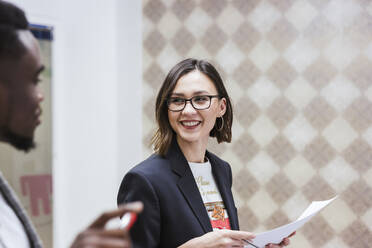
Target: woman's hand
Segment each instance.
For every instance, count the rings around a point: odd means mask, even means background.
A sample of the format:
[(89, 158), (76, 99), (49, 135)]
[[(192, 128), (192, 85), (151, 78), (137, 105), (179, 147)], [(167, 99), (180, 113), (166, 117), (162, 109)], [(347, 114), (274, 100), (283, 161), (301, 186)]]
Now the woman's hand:
[(207, 233), (202, 236), (190, 240), (179, 247), (180, 248), (198, 247), (199, 248), (221, 248), (240, 247), (244, 247), (245, 243), (242, 239), (250, 241), (256, 236), (249, 232), (230, 230), (225, 229), (223, 230), (218, 230)]
[(279, 248), (284, 246), (288, 246), (290, 244), (290, 240), (289, 238), (293, 236), (293, 234), (294, 236), (296, 232), (294, 232), (287, 237), (283, 239), (281, 243), (277, 244), (269, 244), (264, 247), (267, 248)]

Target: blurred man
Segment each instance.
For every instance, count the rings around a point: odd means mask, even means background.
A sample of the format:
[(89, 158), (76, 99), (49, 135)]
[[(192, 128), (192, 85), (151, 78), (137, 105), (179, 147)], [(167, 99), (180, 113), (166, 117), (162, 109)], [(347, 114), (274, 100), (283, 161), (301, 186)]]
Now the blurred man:
[[(11, 4), (0, 0), (0, 141), (7, 143), (18, 149), (26, 152), (35, 147), (34, 138), (34, 131), (40, 123), (41, 108), (40, 104), (43, 100), (43, 95), (38, 86), (39, 77), (44, 68), (42, 64), (38, 43), (28, 28), (28, 22), (23, 11)], [(15, 194), (0, 172), (0, 247), (43, 247), (33, 226)], [(128, 231), (120, 229), (108, 230), (104, 228), (107, 221), (115, 217), (120, 216), (129, 211), (140, 212), (142, 208), (141, 202), (123, 206), (117, 210), (104, 213), (85, 230), (77, 236), (72, 246), (73, 248), (82, 247), (130, 247)]]

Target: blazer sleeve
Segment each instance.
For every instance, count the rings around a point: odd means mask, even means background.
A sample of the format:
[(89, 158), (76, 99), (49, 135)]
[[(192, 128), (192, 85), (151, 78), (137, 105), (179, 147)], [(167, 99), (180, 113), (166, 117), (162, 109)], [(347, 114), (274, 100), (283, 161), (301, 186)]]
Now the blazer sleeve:
[(118, 205), (124, 203), (135, 201), (142, 201), (144, 205), (143, 212), (138, 217), (130, 231), (133, 248), (145, 248), (158, 247), (160, 236), (160, 210), (158, 197), (150, 181), (145, 176), (135, 172), (130, 172), (124, 177), (119, 190), (117, 200)]

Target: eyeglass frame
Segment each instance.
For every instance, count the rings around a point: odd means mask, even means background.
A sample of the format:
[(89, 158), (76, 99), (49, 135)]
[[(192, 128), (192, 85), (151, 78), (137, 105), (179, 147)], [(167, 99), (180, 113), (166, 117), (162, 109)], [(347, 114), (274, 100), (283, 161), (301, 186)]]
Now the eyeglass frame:
[[(192, 97), (187, 99), (186, 98), (178, 97), (172, 97), (166, 98), (166, 102), (168, 110), (174, 112), (180, 112), (184, 110), (186, 106), (187, 102), (190, 102), (191, 106), (196, 110), (205, 110), (210, 108), (212, 100), (212, 98), (219, 98), (219, 99), (223, 98), (219, 95), (196, 95)], [(208, 107), (200, 109), (195, 107), (193, 104), (192, 99), (196, 98), (194, 97), (209, 97), (209, 103)], [(182, 109), (178, 110), (171, 110), (169, 107), (169, 101), (174, 98), (178, 98), (184, 100), (184, 105)]]

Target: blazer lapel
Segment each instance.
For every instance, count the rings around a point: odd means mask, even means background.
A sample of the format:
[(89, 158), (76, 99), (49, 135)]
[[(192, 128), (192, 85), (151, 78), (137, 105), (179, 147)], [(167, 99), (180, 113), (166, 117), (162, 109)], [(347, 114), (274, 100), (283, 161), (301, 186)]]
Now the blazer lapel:
[(212, 166), (212, 172), (216, 182), (228, 214), (232, 230), (238, 230), (238, 218), (236, 214), (234, 202), (230, 187), (229, 177), (230, 176), (226, 174), (226, 169), (217, 160), (212, 157), (208, 151), (206, 155), (210, 161)]
[(184, 196), (189, 206), (192, 210), (194, 214), (197, 218), (200, 224), (205, 232), (209, 232), (213, 230), (211, 225), (210, 220), (203, 202), (198, 188), (190, 168), (187, 161), (179, 147), (176, 140), (174, 139), (170, 149), (167, 154), (167, 158), (170, 160), (171, 166), (173, 171), (180, 176), (178, 183), (178, 187)]

